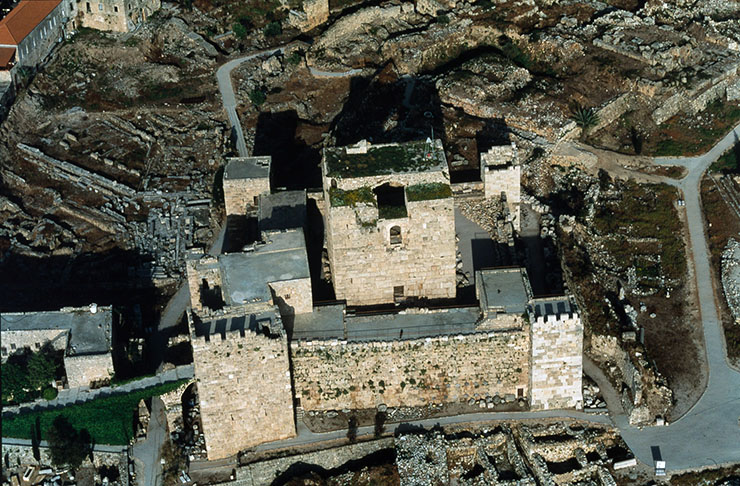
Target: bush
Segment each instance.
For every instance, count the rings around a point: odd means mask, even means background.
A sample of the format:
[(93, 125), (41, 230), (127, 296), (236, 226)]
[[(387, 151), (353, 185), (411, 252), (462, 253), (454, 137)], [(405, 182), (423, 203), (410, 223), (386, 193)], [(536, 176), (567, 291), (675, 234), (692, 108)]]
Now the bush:
[(234, 33), (237, 38), (242, 39), (247, 35), (248, 31), (246, 27), (243, 24), (239, 23), (234, 23), (232, 27), (232, 29)]
[(263, 34), (267, 37), (276, 36), (282, 34), (282, 27), (280, 22), (274, 21), (267, 24), (263, 30)]
[(263, 90), (257, 89), (253, 89), (249, 94), (249, 98), (253, 105), (257, 107), (261, 106), (266, 100), (266, 95)]
[(29, 383), (33, 389), (43, 389), (48, 386), (55, 378), (57, 366), (52, 359), (43, 353), (33, 353), (28, 360), (27, 369)]
[(450, 23), (450, 19), (448, 15), (444, 14), (443, 14), (436, 16), (436, 21), (437, 23), (445, 25)]
[(43, 390), (42, 395), (43, 399), (47, 400), (51, 400), (55, 399), (58, 395), (58, 391), (56, 388), (49, 386)]

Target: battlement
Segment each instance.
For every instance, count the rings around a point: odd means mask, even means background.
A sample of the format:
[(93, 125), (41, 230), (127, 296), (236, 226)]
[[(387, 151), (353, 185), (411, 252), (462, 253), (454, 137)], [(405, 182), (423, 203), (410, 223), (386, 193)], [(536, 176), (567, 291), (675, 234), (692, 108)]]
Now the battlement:
[(324, 149), (323, 170), (325, 176), (338, 179), (369, 177), (396, 174), (448, 171), (444, 149), (441, 140), (429, 140), (401, 143), (373, 144), (364, 140), (352, 146), (344, 147), (328, 148)]

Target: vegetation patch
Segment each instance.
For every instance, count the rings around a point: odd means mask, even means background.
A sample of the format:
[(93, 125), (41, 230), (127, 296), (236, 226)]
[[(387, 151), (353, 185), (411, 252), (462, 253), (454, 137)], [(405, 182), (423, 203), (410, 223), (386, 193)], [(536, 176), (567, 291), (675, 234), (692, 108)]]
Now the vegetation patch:
[(30, 439), (35, 428), (37, 419), (40, 424), (41, 440), (45, 440), (54, 420), (62, 414), (77, 430), (87, 430), (95, 444), (127, 445), (133, 436), (133, 418), (138, 406), (139, 401), (163, 394), (176, 389), (189, 380), (181, 380), (176, 382), (160, 385), (137, 391), (93, 400), (77, 405), (71, 405), (61, 409), (25, 413), (3, 418), (2, 436), (15, 438)]
[(49, 400), (56, 397), (58, 391), (50, 385), (56, 378), (61, 376), (63, 358), (60, 353), (45, 347), (38, 352), (16, 353), (9, 357), (8, 361), (0, 368), (2, 380), (2, 405), (8, 405), (32, 401), (40, 397)]
[(738, 172), (738, 167), (740, 163), (740, 143), (736, 143), (733, 148), (732, 148), (723, 155), (714, 163), (710, 167), (710, 171), (715, 172), (721, 172), (727, 174), (733, 174)]
[(443, 151), (433, 148), (425, 142), (413, 142), (400, 145), (389, 145), (370, 147), (365, 154), (347, 154), (344, 148), (325, 151), (328, 169), (327, 173), (328, 177), (363, 177), (396, 173), (419, 171), (424, 171), (441, 164), (445, 161)]
[(406, 194), (408, 201), (418, 201), (447, 198), (452, 196), (452, 192), (450, 187), (448, 184), (440, 183), (420, 183), (422, 184), (411, 185), (406, 188)]
[(329, 191), (330, 203), (332, 207), (351, 206), (353, 207), (360, 203), (367, 204), (376, 204), (375, 196), (371, 188), (366, 186), (351, 190), (344, 190), (336, 188), (330, 188)]

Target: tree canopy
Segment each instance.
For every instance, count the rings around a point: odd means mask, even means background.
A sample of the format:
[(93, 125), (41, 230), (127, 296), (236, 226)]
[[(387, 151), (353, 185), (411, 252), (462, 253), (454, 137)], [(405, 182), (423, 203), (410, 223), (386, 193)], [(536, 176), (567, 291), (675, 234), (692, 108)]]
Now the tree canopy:
[(73, 469), (79, 468), (85, 458), (90, 452), (92, 448), (91, 439), (90, 435), (86, 429), (77, 430), (65, 416), (60, 414), (54, 420), (51, 427), (47, 431), (47, 435), (46, 439), (49, 445), (51, 456), (51, 461), (54, 466), (61, 467), (67, 466)]

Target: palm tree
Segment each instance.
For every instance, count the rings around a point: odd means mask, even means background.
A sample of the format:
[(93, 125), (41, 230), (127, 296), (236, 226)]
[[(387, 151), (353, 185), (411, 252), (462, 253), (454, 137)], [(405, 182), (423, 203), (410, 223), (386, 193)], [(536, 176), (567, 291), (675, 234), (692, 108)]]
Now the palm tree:
[(585, 134), (589, 129), (598, 124), (599, 120), (599, 117), (594, 108), (586, 108), (580, 105), (577, 105), (572, 111), (571, 119), (582, 129), (582, 134)]

